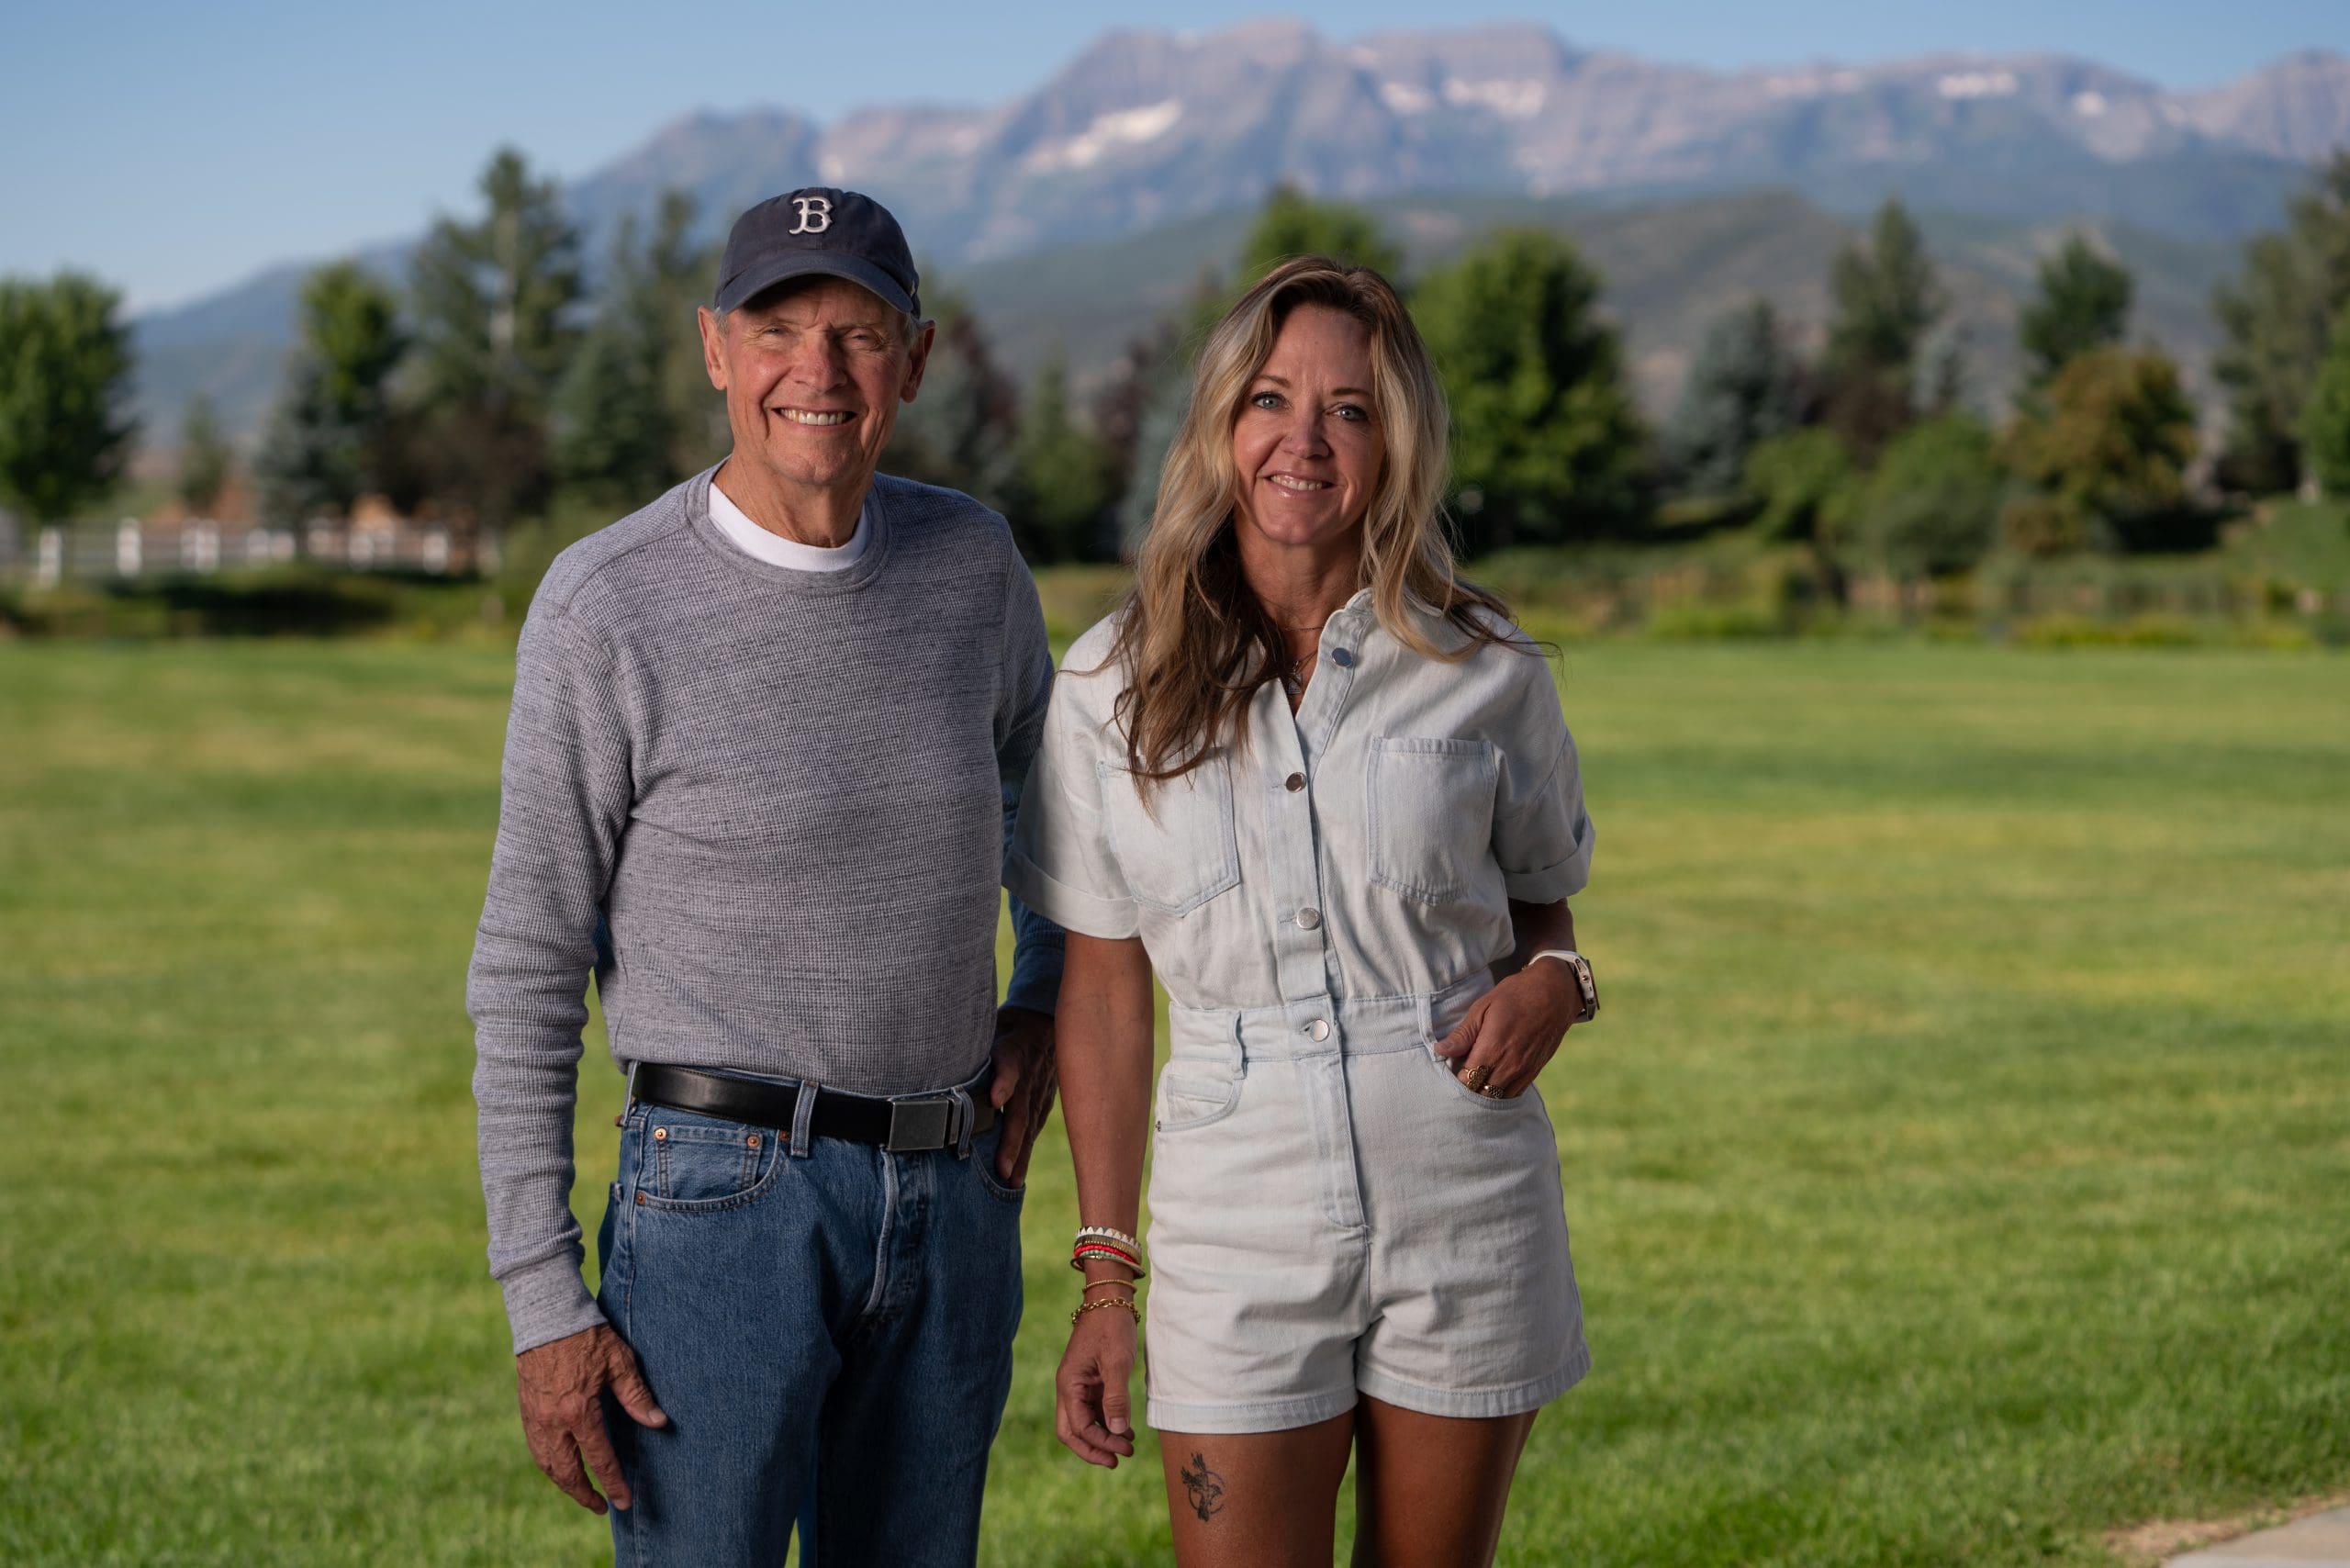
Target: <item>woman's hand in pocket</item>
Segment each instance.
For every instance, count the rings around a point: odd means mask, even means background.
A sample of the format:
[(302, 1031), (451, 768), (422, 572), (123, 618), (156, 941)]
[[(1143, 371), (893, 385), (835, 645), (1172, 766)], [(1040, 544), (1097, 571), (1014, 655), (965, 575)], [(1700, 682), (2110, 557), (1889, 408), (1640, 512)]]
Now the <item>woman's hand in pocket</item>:
[(1459, 1025), (1434, 1047), (1438, 1055), (1449, 1059), (1457, 1077), (1491, 1098), (1514, 1098), (1530, 1088), (1583, 1009), (1578, 983), (1562, 963), (1536, 962), (1504, 980), (1473, 1004)]
[(1087, 1462), (1114, 1469), (1120, 1458), (1134, 1455), (1130, 1384), (1138, 1340), (1136, 1318), (1122, 1305), (1080, 1312), (1057, 1376), (1056, 1433), (1061, 1442)]

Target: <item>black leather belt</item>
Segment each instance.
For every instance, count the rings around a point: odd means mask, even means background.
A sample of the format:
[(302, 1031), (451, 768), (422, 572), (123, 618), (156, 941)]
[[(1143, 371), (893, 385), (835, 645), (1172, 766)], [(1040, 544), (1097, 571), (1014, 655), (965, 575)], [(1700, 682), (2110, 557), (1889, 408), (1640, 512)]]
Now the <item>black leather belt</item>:
[[(876, 1144), (896, 1153), (953, 1148), (992, 1128), (998, 1111), (981, 1092), (968, 1096), (970, 1126), (963, 1127), (964, 1102), (951, 1095), (888, 1100), (818, 1089), (811, 1122), (811, 1135)], [(633, 1098), (653, 1103), (789, 1133), (795, 1124), (801, 1090), (798, 1086), (768, 1083), (665, 1064), (639, 1063), (632, 1077)]]

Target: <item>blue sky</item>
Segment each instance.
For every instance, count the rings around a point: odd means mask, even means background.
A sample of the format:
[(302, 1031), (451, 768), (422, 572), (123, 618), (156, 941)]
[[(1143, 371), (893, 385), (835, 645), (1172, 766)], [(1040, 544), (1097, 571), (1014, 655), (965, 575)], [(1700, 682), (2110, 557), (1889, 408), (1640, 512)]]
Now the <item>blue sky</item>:
[(989, 103), (1034, 85), (1108, 26), (1211, 28), (1269, 13), (1301, 17), (1334, 37), (1498, 19), (1539, 20), (1574, 43), (1722, 68), (1827, 59), (1863, 61), (1944, 50), (2077, 52), (2172, 86), (2212, 85), (2301, 47), (2350, 50), (2350, 4), (2344, 1), (1978, 0), (1961, 7), (1838, 0), (1658, 0), (1460, 9), (1431, 0), (1136, 8), (1066, 4), (990, 6), (933, 0), (816, 6), (417, 1), (386, 8), (220, 0), (204, 6), (13, 0), (0, 24), (0, 274), (43, 274), (68, 263), (98, 273), (143, 306), (195, 297), (277, 261), (306, 259), (415, 230), (440, 210), (463, 208), (489, 151), (509, 141), (562, 177), (586, 174), (685, 112), (780, 104), (825, 120), (861, 104), (914, 100)]

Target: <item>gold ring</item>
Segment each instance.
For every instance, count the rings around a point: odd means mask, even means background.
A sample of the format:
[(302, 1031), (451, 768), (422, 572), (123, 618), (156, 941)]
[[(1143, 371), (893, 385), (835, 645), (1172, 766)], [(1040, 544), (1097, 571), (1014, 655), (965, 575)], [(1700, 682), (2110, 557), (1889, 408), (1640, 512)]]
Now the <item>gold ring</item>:
[(1492, 1068), (1487, 1065), (1482, 1065), (1470, 1069), (1462, 1077), (1463, 1085), (1473, 1092), (1483, 1094), (1487, 1092), (1486, 1086), (1492, 1076)]
[(1483, 1097), (1499, 1099), (1505, 1097), (1498, 1090), (1489, 1087), (1482, 1088), (1477, 1092)]

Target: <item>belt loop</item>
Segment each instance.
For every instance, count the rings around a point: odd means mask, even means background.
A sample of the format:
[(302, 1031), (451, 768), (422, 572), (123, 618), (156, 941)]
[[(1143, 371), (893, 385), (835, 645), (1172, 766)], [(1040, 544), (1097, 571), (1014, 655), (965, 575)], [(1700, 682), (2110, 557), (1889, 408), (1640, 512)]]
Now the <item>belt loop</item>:
[(976, 1114), (972, 1097), (967, 1089), (958, 1087), (950, 1092), (956, 1107), (957, 1124), (956, 1156), (958, 1160), (968, 1159), (972, 1150)]
[(1232, 1069), (1235, 1079), (1244, 1075), (1248, 1065), (1248, 1054), (1246, 1041), (1245, 1014), (1238, 1011), (1231, 1013), (1232, 1049)]
[(789, 1156), (804, 1159), (812, 1154), (812, 1120), (820, 1091), (819, 1085), (811, 1079), (800, 1083), (795, 1103), (792, 1127), (790, 1133)]
[(623, 1121), (636, 1103), (635, 1085), (640, 1062), (632, 1061), (628, 1067), (622, 1114)]

